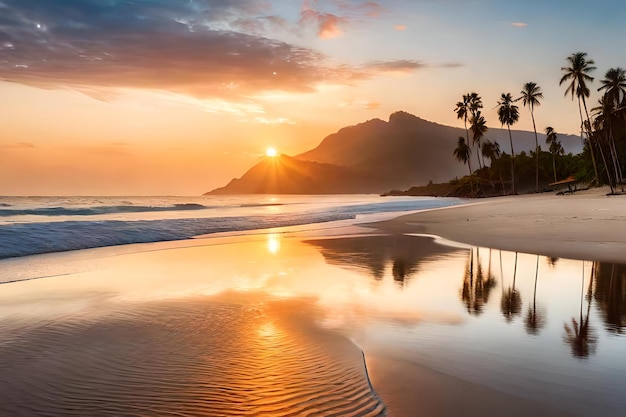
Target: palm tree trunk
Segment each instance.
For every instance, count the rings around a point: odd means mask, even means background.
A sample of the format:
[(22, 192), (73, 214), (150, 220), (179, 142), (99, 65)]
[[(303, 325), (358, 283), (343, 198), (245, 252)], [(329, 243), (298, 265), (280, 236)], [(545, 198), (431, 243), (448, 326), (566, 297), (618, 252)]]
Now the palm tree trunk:
[(605, 127), (606, 133), (606, 138), (610, 153), (614, 172), (615, 183), (616, 187), (618, 182), (621, 182), (619, 169), (618, 168), (618, 163), (616, 154), (614, 151), (612, 133), (610, 122), (606, 128)]
[[(582, 102), (584, 106), (588, 124), (587, 134), (592, 161), (594, 169), (595, 180), (596, 184), (600, 185), (600, 178), (598, 172), (597, 165), (593, 148), (591, 133), (591, 126), (588, 113), (585, 99), (583, 94), (582, 98)], [(584, 129), (584, 122), (582, 118), (582, 111), (581, 114), (581, 122)], [(581, 98), (579, 95), (579, 111), (580, 109), (580, 102)]]
[(557, 182), (556, 167), (556, 163), (555, 165), (556, 158), (554, 154), (552, 155), (553, 163), (554, 180), (554, 182)]
[(613, 182), (611, 174), (606, 160), (604, 151), (603, 151), (601, 142), (600, 144), (599, 142), (599, 147), (602, 159), (605, 167), (608, 180), (612, 195), (615, 192), (613, 184)]
[(539, 149), (538, 140), (533, 110), (531, 109), (531, 117), (532, 119), (535, 136), (536, 146), (535, 150), (536, 154), (536, 191), (538, 194), (539, 190), (539, 180), (538, 176), (539, 164)]
[(468, 161), (469, 174), (471, 190), (472, 194), (474, 191), (472, 175), (471, 160), (471, 156), (469, 157), (467, 163)]
[(615, 171), (616, 187), (618, 183), (623, 183), (623, 176), (615, 143), (613, 131), (613, 127), (611, 122), (609, 122), (607, 128), (608, 140), (612, 158)]
[(512, 155), (511, 156), (511, 174), (512, 188), (512, 192), (513, 194), (517, 194), (516, 186), (515, 181), (515, 154), (512, 139), (512, 137), (509, 124), (507, 124), (507, 127), (509, 135)]

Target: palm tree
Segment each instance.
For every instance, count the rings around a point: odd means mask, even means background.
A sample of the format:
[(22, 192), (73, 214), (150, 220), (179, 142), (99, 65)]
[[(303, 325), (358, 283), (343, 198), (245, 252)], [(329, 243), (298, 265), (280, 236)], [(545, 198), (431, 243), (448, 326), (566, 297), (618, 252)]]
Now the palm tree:
[(457, 119), (461, 119), (465, 121), (464, 122), (466, 133), (466, 139), (469, 144), (469, 132), (467, 126), (467, 121), (469, 113), (470, 99), (470, 94), (466, 94), (462, 96), (462, 101), (457, 102), (454, 110), (457, 116)]
[[(494, 141), (486, 140), (481, 149), (483, 158), (488, 158), (491, 163), (492, 168), (493, 166), (493, 162), (500, 157), (501, 153), (500, 147), (498, 142)], [(499, 175), (502, 188), (502, 194), (505, 194), (504, 182), (502, 176), (502, 174), (499, 169), (497, 171)], [(493, 170), (489, 170), (490, 176), (492, 171)], [(493, 184), (492, 186), (495, 191), (495, 187)]]
[(480, 168), (485, 165), (483, 160), (482, 166), (480, 161), (481, 147), (481, 141), (488, 129), (485, 118), (481, 114), (480, 110), (477, 110), (472, 116), (470, 120), (470, 129), (472, 132), (472, 138), (473, 144), (477, 146), (478, 149), (477, 156)]
[(599, 82), (602, 84), (598, 89), (598, 91), (604, 90), (604, 93), (617, 107), (626, 95), (626, 70), (620, 67), (616, 68), (610, 68), (606, 73), (604, 79)]
[(558, 141), (558, 137), (556, 131), (552, 127), (548, 126), (545, 130), (546, 136), (546, 142), (549, 146), (549, 151), (552, 155), (553, 168), (554, 178), (554, 182), (557, 182), (556, 167), (556, 156), (562, 155), (564, 154), (564, 150), (562, 146), (560, 141)]
[(499, 120), (502, 125), (507, 125), (510, 140), (511, 150), (511, 171), (512, 191), (513, 195), (517, 193), (515, 181), (515, 155), (510, 127), (512, 125), (516, 123), (519, 119), (519, 109), (514, 103), (514, 101), (510, 93), (502, 93), (500, 100), (497, 104), (499, 109), (497, 111)]
[[(596, 69), (593, 60), (587, 58), (587, 53), (581, 52), (577, 52), (566, 58), (569, 63), (569, 67), (562, 67), (561, 69), (564, 73), (559, 83), (561, 85), (569, 80), (570, 82), (565, 91), (565, 96), (571, 94), (572, 101), (575, 95), (578, 100), (581, 122), (581, 126), (585, 125), (583, 118), (581, 106), (581, 101), (584, 106), (587, 114), (587, 122), (589, 126), (588, 134), (589, 146), (593, 164), (596, 183), (599, 183), (600, 179), (598, 172), (591, 136), (589, 131), (591, 123), (589, 121), (585, 98), (589, 96), (590, 92), (586, 82), (590, 83), (595, 79), (588, 74)], [(583, 127), (581, 129), (581, 142), (583, 138), (582, 132)]]
[(465, 137), (464, 139), (461, 135), (458, 139), (457, 146), (453, 152), (454, 155), (458, 161), (468, 165), (470, 176), (470, 184), (473, 193), (472, 169), (471, 168), (471, 150), (469, 146), (465, 141)]
[(466, 140), (468, 145), (470, 143), (469, 136), (469, 131), (467, 125), (468, 118), (470, 118), (476, 114), (483, 106), (481, 98), (477, 93), (473, 92), (463, 95), (462, 101), (457, 102), (454, 112), (457, 114), (457, 119), (463, 119), (466, 132)]
[[(605, 139), (609, 149), (613, 166), (615, 181), (618, 182), (622, 182), (622, 173), (614, 141), (614, 126), (617, 120), (617, 110), (615, 106), (615, 103), (608, 94), (606, 94), (599, 99), (599, 106), (591, 109), (592, 113), (595, 117), (593, 125), (597, 135)], [(611, 176), (608, 171), (608, 164), (607, 167), (607, 175), (609, 179), (609, 184), (613, 190), (613, 186)], [(604, 158), (604, 151), (602, 155)]]
[(539, 156), (540, 148), (538, 144), (538, 139), (534, 116), (534, 108), (540, 105), (540, 100), (543, 99), (543, 94), (540, 87), (534, 82), (527, 82), (522, 89), (520, 98), (523, 102), (524, 106), (529, 108), (531, 115), (535, 135), (536, 145), (535, 153), (536, 165), (536, 192), (539, 192), (539, 177), (538, 173), (539, 169)]
[[(606, 73), (604, 79), (599, 82), (602, 84), (598, 91), (604, 90), (604, 94), (600, 102), (605, 118), (604, 124), (608, 126), (610, 130), (607, 133), (609, 137), (609, 144), (615, 171), (616, 171), (616, 181), (621, 182), (623, 181), (622, 171), (617, 152), (612, 126), (616, 121), (616, 116), (620, 111), (623, 103), (626, 98), (626, 70), (620, 67), (615, 68), (610, 68)], [(626, 122), (626, 113), (622, 112), (623, 117)], [(611, 110), (609, 113), (607, 110)]]

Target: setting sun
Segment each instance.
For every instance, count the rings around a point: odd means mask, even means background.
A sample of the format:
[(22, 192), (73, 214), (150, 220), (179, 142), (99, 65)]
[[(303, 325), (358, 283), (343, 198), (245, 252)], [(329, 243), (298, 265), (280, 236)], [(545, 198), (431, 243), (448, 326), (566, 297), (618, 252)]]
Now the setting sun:
[(277, 150), (273, 147), (268, 147), (265, 152), (266, 156), (269, 157), (276, 157), (278, 154)]

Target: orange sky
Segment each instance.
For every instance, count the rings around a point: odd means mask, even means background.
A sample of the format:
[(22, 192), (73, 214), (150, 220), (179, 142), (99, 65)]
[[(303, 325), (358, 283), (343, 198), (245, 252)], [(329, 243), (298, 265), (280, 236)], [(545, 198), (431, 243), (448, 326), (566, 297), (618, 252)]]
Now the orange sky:
[[(543, 88), (546, 99), (536, 113), (539, 130), (550, 124), (562, 133), (576, 133), (579, 124), (577, 106), (564, 96), (558, 81), (566, 56), (579, 50), (587, 50), (598, 66), (596, 77), (600, 79), (608, 67), (626, 64), (626, 56), (607, 52), (623, 38), (622, 24), (609, 18), (602, 23), (575, 1), (565, 11), (533, 0), (525, 8), (513, 3), (478, 0), (471, 2), (308, 0), (303, 1), (229, 0), (197, 0), (191, 3), (169, 0), (100, 2), (95, 0), (4, 0), (0, 6), (0, 95), (0, 195), (198, 195), (241, 175), (260, 158), (268, 145), (290, 155), (304, 152), (341, 127), (377, 117), (386, 120), (390, 113), (402, 109), (432, 121), (461, 127), (452, 110), (463, 94), (473, 90), (482, 95), (489, 126), (499, 127), (493, 107), (502, 91), (517, 94), (526, 81), (535, 81)], [(597, 30), (581, 35), (575, 26), (582, 19)], [(532, 129), (530, 118), (522, 108), (522, 118), (516, 128)], [(606, 0), (607, 4), (624, 9), (620, 2)]]

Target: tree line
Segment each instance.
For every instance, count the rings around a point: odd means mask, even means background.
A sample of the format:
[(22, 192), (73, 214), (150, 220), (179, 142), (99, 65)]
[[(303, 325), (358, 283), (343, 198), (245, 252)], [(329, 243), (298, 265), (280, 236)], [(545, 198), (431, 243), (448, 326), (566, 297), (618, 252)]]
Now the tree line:
[[(523, 86), (518, 97), (514, 97), (510, 92), (502, 93), (497, 103), (497, 113), (500, 124), (507, 127), (511, 151), (511, 155), (501, 151), (499, 143), (485, 138), (488, 130), (485, 118), (482, 114), (483, 102), (479, 94), (472, 92), (464, 95), (454, 108), (457, 118), (464, 121), (466, 135), (459, 137), (453, 153), (457, 160), (467, 165), (469, 170), (468, 182), (470, 195), (488, 194), (489, 186), (492, 193), (508, 193), (517, 194), (520, 181), (529, 187), (532, 175), (535, 193), (539, 191), (546, 185), (572, 175), (578, 180), (598, 185), (609, 184), (612, 194), (624, 181), (622, 167), (625, 161), (626, 147), (626, 72), (622, 67), (611, 68), (607, 71), (597, 90), (604, 92), (596, 106), (589, 110), (587, 103), (590, 93), (590, 87), (594, 79), (590, 74), (596, 70), (595, 63), (583, 52), (577, 52), (567, 57), (567, 65), (561, 68), (562, 74), (559, 84), (566, 86), (565, 95), (577, 100), (581, 122), (580, 133), (583, 151), (580, 155), (565, 154), (557, 133), (550, 125), (545, 128), (547, 152), (543, 151), (539, 143), (535, 118), (535, 109), (540, 106), (544, 97), (540, 86), (533, 82), (527, 82)], [(535, 138), (535, 150), (528, 155), (524, 152), (516, 156), (511, 128), (520, 119), (519, 101), (528, 110), (532, 119)], [(475, 152), (478, 165), (478, 170), (472, 170), (472, 156)], [(491, 163), (487, 167), (486, 158)], [(505, 187), (505, 183), (510, 183), (510, 187)], [(501, 185), (498, 191), (497, 181)]]

